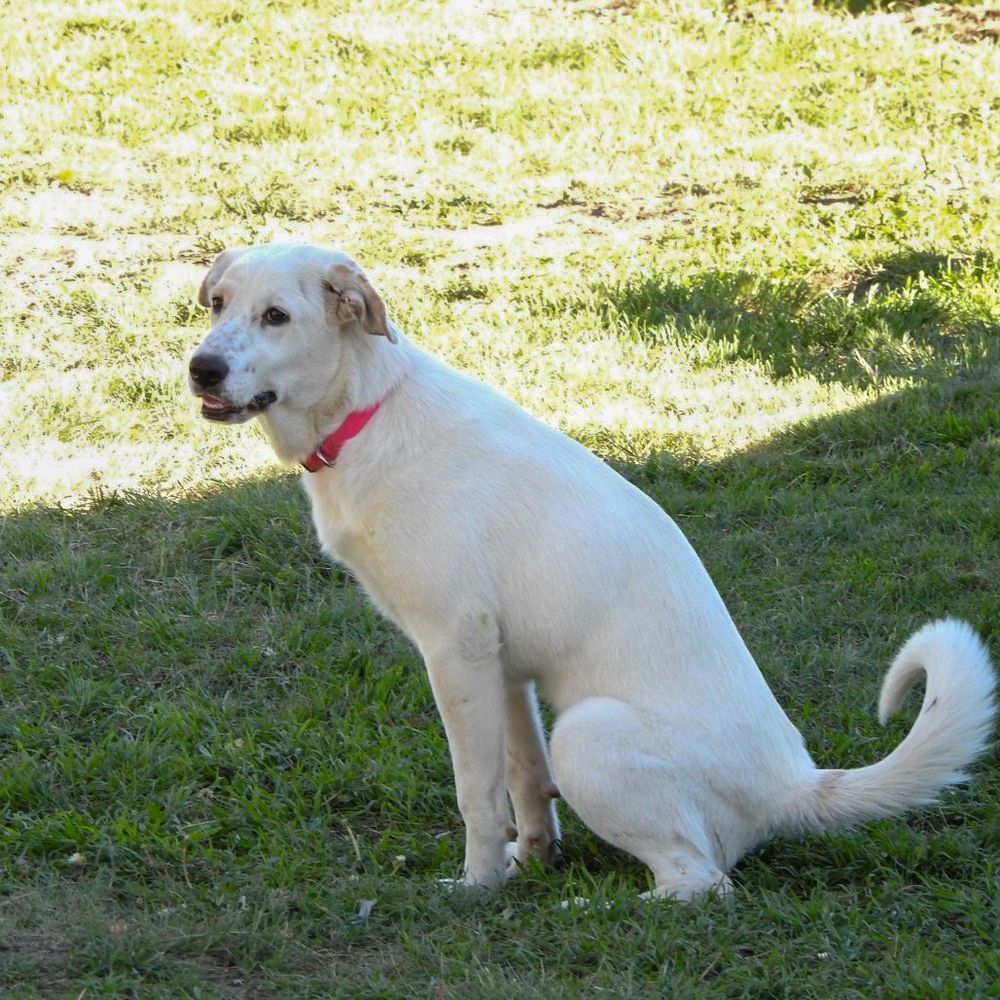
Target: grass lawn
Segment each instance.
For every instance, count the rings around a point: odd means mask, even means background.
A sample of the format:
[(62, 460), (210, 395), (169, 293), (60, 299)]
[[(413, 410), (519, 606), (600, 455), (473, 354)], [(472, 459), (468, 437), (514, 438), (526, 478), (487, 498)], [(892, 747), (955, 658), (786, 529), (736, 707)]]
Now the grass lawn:
[(997, 652), (1000, 564), (1000, 263), (996, 249), (1000, 190), (1000, 12), (975, 5), (860, 12), (808, 4), (551, 0), (221, 3), (217, 0), (9, 0), (0, 37), (0, 269), (0, 996), (15, 998), (651, 998), (1000, 998), (1000, 777), (994, 756), (933, 809), (855, 830), (771, 843), (737, 867), (735, 898), (687, 906), (640, 903), (647, 873), (564, 812), (566, 869), (526, 872), (490, 902), (447, 893), (436, 880), (459, 873), (463, 835), (442, 731), (418, 657), (340, 570), (321, 559), (295, 473), (277, 466), (256, 427), (208, 427), (185, 388), (186, 358), (208, 322), (193, 300), (205, 266), (221, 247), (282, 238), (340, 246), (365, 266), (403, 330), (592, 448), (673, 514), (703, 557), (775, 691), (822, 766), (859, 766), (887, 753), (904, 734), (916, 705), (883, 731), (873, 713), (881, 674), (898, 644), (922, 622), (948, 614), (971, 620)]

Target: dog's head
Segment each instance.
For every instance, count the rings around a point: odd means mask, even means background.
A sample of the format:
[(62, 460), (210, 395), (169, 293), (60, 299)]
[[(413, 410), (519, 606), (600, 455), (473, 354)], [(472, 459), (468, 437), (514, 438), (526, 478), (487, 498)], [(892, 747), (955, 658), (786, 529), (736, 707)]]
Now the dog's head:
[(189, 361), (190, 390), (202, 401), (202, 417), (218, 422), (242, 423), (278, 404), (305, 411), (320, 402), (328, 392), (339, 367), (343, 337), (380, 336), (395, 344), (397, 340), (382, 301), (362, 271), (345, 254), (315, 247), (287, 244), (227, 250), (220, 254), (210, 268), (200, 288), (198, 302), (212, 311), (212, 327)]

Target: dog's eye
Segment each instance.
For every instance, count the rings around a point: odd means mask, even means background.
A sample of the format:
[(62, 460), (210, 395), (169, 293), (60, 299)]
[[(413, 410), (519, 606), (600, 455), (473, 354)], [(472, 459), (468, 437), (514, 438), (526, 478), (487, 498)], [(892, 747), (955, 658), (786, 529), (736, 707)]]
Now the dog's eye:
[(286, 312), (276, 307), (270, 307), (264, 312), (263, 317), (264, 321), (267, 325), (276, 326), (282, 325), (288, 322), (290, 317)]
[(218, 313), (222, 311), (223, 305), (223, 300), (220, 296), (216, 296), (211, 299), (211, 306), (213, 313)]

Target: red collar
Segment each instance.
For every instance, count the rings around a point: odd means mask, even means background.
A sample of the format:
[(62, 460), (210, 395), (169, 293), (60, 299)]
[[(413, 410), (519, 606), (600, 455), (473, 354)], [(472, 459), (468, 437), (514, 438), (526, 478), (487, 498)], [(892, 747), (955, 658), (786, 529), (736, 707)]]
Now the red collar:
[(332, 466), (346, 443), (361, 432), (380, 407), (382, 402), (377, 402), (367, 409), (351, 412), (344, 420), (319, 446), (302, 464), (307, 471), (315, 472), (324, 467)]

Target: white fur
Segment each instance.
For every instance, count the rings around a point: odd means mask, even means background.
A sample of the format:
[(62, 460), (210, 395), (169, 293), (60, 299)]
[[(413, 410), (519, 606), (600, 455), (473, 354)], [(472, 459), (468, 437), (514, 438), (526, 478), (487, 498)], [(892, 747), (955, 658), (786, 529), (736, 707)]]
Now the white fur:
[[(425, 661), (451, 749), (459, 805), (467, 830), (464, 882), (495, 887), (510, 873), (509, 856), (551, 859), (559, 842), (555, 787), (595, 833), (639, 858), (653, 870), (656, 894), (684, 899), (729, 886), (725, 873), (746, 851), (775, 833), (865, 821), (929, 802), (942, 786), (958, 781), (987, 744), (994, 720), (993, 673), (984, 646), (968, 626), (951, 620), (929, 625), (910, 639), (884, 679), (882, 716), (893, 713), (918, 675), (927, 675), (927, 690), (920, 716), (901, 745), (880, 763), (852, 771), (818, 770), (760, 673), (695, 552), (662, 509), (574, 441), (537, 421), (507, 399), (418, 350), (388, 322), (379, 296), (344, 255), (302, 246), (277, 245), (223, 255), (207, 276), (200, 298), (225, 300), (200, 351), (224, 355), (232, 371), (218, 393), (235, 407), (268, 390), (278, 398), (260, 417), (279, 457), (301, 462), (350, 412), (382, 400), (381, 409), (328, 470), (302, 476), (323, 548), (351, 569), (380, 609), (411, 637)], [(535, 683), (556, 712), (549, 759), (537, 716)], [(291, 315), (288, 325), (264, 330), (258, 317), (276, 302)], [(329, 273), (356, 273), (358, 294), (324, 284)]]

